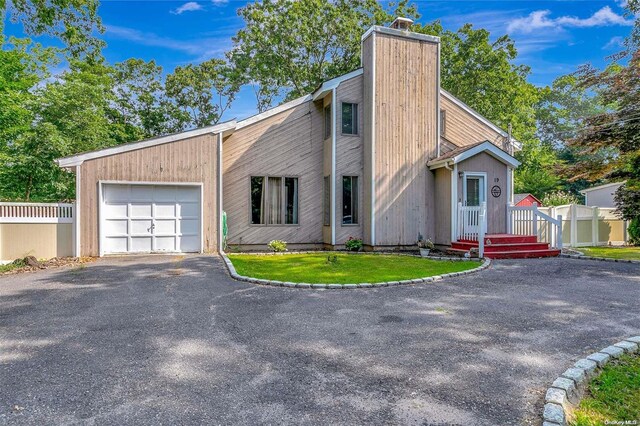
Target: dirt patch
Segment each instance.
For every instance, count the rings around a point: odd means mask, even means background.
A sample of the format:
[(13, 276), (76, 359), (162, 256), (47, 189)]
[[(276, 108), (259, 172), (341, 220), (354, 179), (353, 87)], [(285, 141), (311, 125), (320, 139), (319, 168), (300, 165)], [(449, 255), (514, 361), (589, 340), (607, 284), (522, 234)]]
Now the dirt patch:
[(21, 259), (17, 259), (11, 263), (0, 266), (0, 275), (9, 275), (37, 271), (37, 270), (71, 266), (78, 266), (93, 262), (96, 258), (88, 257), (83, 257), (79, 258), (71, 257), (54, 258), (47, 260), (39, 260), (32, 256), (28, 256)]

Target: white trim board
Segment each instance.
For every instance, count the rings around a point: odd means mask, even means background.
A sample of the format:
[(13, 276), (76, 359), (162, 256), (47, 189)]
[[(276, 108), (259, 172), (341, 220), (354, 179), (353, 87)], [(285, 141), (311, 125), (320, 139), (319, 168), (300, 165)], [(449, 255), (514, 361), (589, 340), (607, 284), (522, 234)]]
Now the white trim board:
[(55, 160), (60, 167), (69, 167), (81, 165), (84, 161), (113, 155), (178, 141), (210, 133), (218, 133), (230, 130), (236, 128), (236, 120), (234, 119), (223, 123), (169, 135), (121, 145), (94, 151), (79, 154), (74, 156), (62, 158)]
[[(459, 99), (444, 89), (440, 88), (440, 93), (446, 97), (451, 101), (471, 115), (475, 118), (495, 131), (505, 138), (509, 138), (509, 134), (503, 130)], [(512, 143), (516, 149), (522, 149), (522, 143), (515, 139), (511, 138)]]

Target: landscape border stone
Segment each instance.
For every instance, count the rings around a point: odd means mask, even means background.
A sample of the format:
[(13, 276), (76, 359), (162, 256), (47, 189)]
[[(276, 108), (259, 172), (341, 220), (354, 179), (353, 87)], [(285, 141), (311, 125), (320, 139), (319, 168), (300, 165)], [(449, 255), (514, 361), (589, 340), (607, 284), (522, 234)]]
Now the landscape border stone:
[(596, 353), (591, 354), (576, 362), (556, 379), (546, 393), (544, 406), (542, 414), (543, 420), (543, 426), (566, 426), (573, 413), (574, 408), (578, 406), (586, 388), (588, 381), (601, 373), (600, 369), (613, 358), (618, 358), (624, 353), (636, 353), (640, 351), (640, 336), (633, 336), (615, 344), (606, 347)]
[(562, 253), (558, 256), (560, 257), (573, 259), (586, 260), (591, 260), (607, 262), (626, 263), (631, 263), (640, 264), (640, 260), (623, 259), (619, 259), (600, 257), (596, 257), (588, 256), (581, 252), (577, 250), (573, 249), (563, 249), (563, 251), (567, 251), (567, 253)]
[[(348, 284), (330, 283), (311, 284), (307, 283), (281, 282), (282, 281), (260, 279), (252, 277), (243, 276), (238, 274), (233, 264), (225, 252), (220, 252), (221, 256), (224, 262), (230, 276), (236, 280), (262, 285), (269, 286), (306, 289), (338, 289), (375, 288), (428, 283), (441, 280), (445, 278), (467, 275), (479, 272), (488, 268), (491, 264), (491, 260), (487, 258), (483, 259), (473, 259), (454, 257), (432, 257), (431, 259), (440, 261), (474, 261), (480, 263), (478, 267), (465, 271), (446, 274), (428, 277), (396, 281), (373, 283), (352, 283)], [(266, 256), (271, 255), (302, 254), (319, 253), (341, 253), (333, 251), (322, 252), (316, 251), (301, 251), (297, 252), (273, 253), (241, 253), (246, 254)], [(374, 253), (379, 254), (421, 257), (416, 255), (397, 253)]]

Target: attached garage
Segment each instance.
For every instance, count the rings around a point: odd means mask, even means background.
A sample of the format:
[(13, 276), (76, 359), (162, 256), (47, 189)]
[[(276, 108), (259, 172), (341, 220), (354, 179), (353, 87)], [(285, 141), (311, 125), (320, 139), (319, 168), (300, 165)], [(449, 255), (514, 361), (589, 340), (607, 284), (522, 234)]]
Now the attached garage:
[(202, 252), (202, 185), (185, 183), (168, 185), (112, 182), (100, 182), (101, 203), (100, 216), (100, 241), (101, 255), (108, 254), (180, 252)]
[(235, 121), (82, 154), (58, 160), (59, 165), (76, 173), (76, 215), (75, 232), (77, 256), (98, 256), (115, 254), (217, 252), (220, 246), (222, 215), (220, 210), (222, 193), (221, 158), (222, 140), (235, 129)]

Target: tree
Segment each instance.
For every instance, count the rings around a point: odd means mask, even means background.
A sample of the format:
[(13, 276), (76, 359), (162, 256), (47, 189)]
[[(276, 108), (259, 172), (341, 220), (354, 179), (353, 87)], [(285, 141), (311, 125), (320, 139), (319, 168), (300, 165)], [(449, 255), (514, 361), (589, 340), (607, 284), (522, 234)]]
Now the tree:
[(104, 29), (98, 14), (99, 0), (93, 0), (0, 0), (0, 29), (4, 34), (4, 18), (7, 11), (11, 21), (22, 23), (25, 33), (34, 36), (47, 35), (59, 38), (65, 43), (71, 56), (77, 57), (83, 54), (95, 55), (105, 43), (93, 35), (96, 31), (101, 33)]
[(606, 104), (613, 107), (602, 113), (586, 117), (582, 128), (570, 144), (584, 157), (573, 167), (574, 175), (591, 179), (605, 179), (626, 180), (626, 184), (620, 187), (615, 194), (615, 199), (618, 210), (624, 219), (633, 221), (636, 227), (640, 219), (640, 49), (636, 49), (630, 56), (628, 65), (613, 64), (601, 72), (591, 66), (584, 66), (578, 71), (583, 86), (598, 91)]
[(195, 127), (200, 127), (218, 123), (224, 113), (231, 105), (239, 89), (239, 84), (234, 77), (234, 73), (225, 61), (218, 59), (212, 59), (197, 65), (190, 65), (176, 68), (173, 74), (166, 77), (166, 92), (180, 111), (176, 118), (180, 123), (180, 128)]
[(352, 71), (360, 66), (360, 36), (371, 26), (391, 22), (395, 16), (417, 17), (416, 9), (405, 0), (388, 6), (395, 11), (392, 15), (375, 0), (267, 0), (248, 4), (237, 11), (246, 24), (233, 38), (234, 46), (228, 56), (234, 66), (236, 75), (244, 77), (243, 84), (252, 84), (256, 95), (258, 111), (262, 112), (270, 107), (273, 101), (282, 97), (288, 100), (310, 93), (324, 81)]
[(515, 138), (525, 142), (535, 138), (535, 106), (539, 97), (537, 88), (526, 80), (531, 71), (528, 66), (514, 64), (517, 54), (514, 41), (506, 35), (498, 37), (495, 41), (491, 41), (489, 31), (482, 29), (474, 29), (471, 24), (465, 24), (456, 31), (444, 30), (440, 22), (436, 21), (423, 26), (413, 25), (412, 31), (438, 36), (441, 40), (441, 86), (495, 123), (506, 130), (511, 124)]
[(114, 81), (115, 107), (123, 125), (127, 128), (127, 132), (131, 134), (130, 140), (137, 140), (174, 132), (181, 130), (183, 115), (175, 104), (166, 95), (162, 73), (162, 67), (156, 65), (155, 61), (145, 62), (144, 60), (132, 58), (115, 65)]

